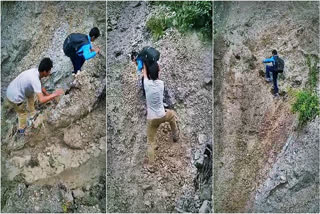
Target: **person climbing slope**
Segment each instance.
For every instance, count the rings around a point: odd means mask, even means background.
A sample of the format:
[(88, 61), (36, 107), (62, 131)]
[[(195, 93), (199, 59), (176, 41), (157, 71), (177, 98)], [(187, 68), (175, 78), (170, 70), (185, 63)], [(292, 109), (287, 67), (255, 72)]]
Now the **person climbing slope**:
[(159, 66), (157, 62), (153, 62), (152, 64), (145, 63), (142, 69), (144, 78), (144, 86), (146, 94), (147, 112), (147, 130), (148, 152), (147, 150), (148, 162), (147, 169), (152, 172), (154, 170), (153, 166), (155, 158), (155, 150), (156, 144), (155, 140), (158, 127), (165, 122), (169, 122), (171, 128), (173, 140), (176, 143), (179, 139), (179, 133), (176, 122), (175, 116), (175, 112), (172, 110), (165, 110), (163, 105), (164, 87), (164, 82), (159, 79)]
[(138, 79), (138, 83), (139, 87), (141, 87), (143, 91), (143, 95), (145, 96), (144, 82), (144, 77), (142, 74), (142, 70), (145, 63), (151, 64), (158, 61), (160, 57), (160, 53), (159, 51), (152, 47), (146, 46), (140, 52), (132, 51), (131, 56), (131, 60), (136, 66)]
[[(273, 50), (272, 53), (272, 57), (268, 58), (263, 60), (263, 63), (272, 63), (272, 65), (266, 65), (266, 71), (265, 78), (266, 76), (266, 81), (269, 82), (273, 81), (274, 95), (275, 97), (279, 97), (279, 91), (277, 83), (278, 73), (282, 73), (284, 69), (284, 62), (278, 55), (276, 50)], [(272, 77), (271, 78), (270, 72), (272, 73)]]
[(100, 36), (100, 32), (98, 28), (96, 27), (95, 27), (90, 30), (89, 35), (82, 34), (78, 33), (73, 33), (68, 36), (65, 40), (63, 46), (63, 50), (66, 56), (67, 56), (71, 59), (74, 69), (72, 72), (73, 75), (76, 75), (81, 69), (85, 61), (95, 57), (100, 51), (101, 50), (97, 47), (93, 47), (91, 43), (92, 42), (93, 42)]
[(40, 103), (45, 103), (64, 93), (62, 89), (57, 90), (51, 94), (48, 93), (45, 88), (42, 88), (40, 79), (46, 77), (50, 76), (51, 71), (53, 64), (50, 58), (45, 58), (41, 60), (38, 69), (34, 68), (24, 71), (17, 76), (13, 81), (11, 81), (7, 89), (6, 94), (7, 99), (9, 106), (13, 107), (18, 115), (18, 136), (24, 136), (27, 125), (27, 118), (28, 112), (26, 108), (26, 99), (27, 103), (29, 112), (29, 118), (32, 120), (36, 114), (36, 111), (34, 106), (35, 98), (35, 93), (37, 96), (37, 98)]

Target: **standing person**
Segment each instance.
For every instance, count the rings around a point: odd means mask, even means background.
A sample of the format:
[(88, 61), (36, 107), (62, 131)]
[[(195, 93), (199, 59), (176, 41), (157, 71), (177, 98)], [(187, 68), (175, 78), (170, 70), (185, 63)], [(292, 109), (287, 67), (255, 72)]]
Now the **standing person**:
[[(279, 58), (276, 50), (273, 50), (272, 53), (272, 57), (268, 58), (264, 60), (263, 59), (263, 63), (272, 63), (272, 65), (266, 65), (266, 81), (269, 82), (273, 81), (274, 92), (274, 96), (277, 97), (279, 96), (278, 89), (277, 81), (278, 75), (278, 69), (277, 71), (278, 64), (278, 60)], [(272, 79), (270, 73), (270, 72), (272, 72)]]
[(30, 118), (34, 117), (36, 113), (34, 103), (35, 93), (37, 96), (37, 98), (40, 103), (45, 103), (64, 93), (62, 89), (57, 89), (54, 93), (50, 94), (46, 91), (46, 89), (41, 87), (41, 83), (40, 78), (46, 77), (50, 75), (51, 69), (53, 66), (52, 62), (50, 58), (44, 58), (40, 63), (38, 69), (34, 68), (24, 71), (17, 76), (9, 85), (6, 92), (7, 99), (10, 106), (12, 106), (18, 115), (18, 134), (23, 137), (27, 126), (27, 117), (28, 113), (25, 100), (27, 100), (28, 109), (30, 114)]
[(160, 125), (165, 122), (169, 122), (171, 127), (173, 141), (176, 142), (179, 140), (179, 132), (176, 124), (175, 113), (173, 110), (165, 110), (163, 105), (164, 87), (164, 82), (159, 79), (159, 67), (157, 62), (155, 62), (150, 65), (144, 65), (143, 71), (144, 81), (144, 86), (146, 94), (147, 112), (147, 132), (148, 150), (147, 154), (149, 163), (148, 168), (149, 171), (154, 172), (153, 165), (155, 158), (155, 150), (156, 144), (155, 146), (156, 136), (157, 130)]
[(81, 72), (81, 68), (85, 61), (90, 59), (96, 56), (96, 54), (100, 52), (100, 49), (97, 47), (93, 47), (91, 43), (92, 42), (93, 42), (100, 36), (100, 32), (98, 28), (96, 27), (95, 27), (90, 30), (89, 35), (82, 34), (78, 33), (73, 33), (71, 34), (65, 39), (63, 47), (64, 53), (71, 59), (74, 69), (72, 72), (73, 75), (76, 75), (80, 70)]

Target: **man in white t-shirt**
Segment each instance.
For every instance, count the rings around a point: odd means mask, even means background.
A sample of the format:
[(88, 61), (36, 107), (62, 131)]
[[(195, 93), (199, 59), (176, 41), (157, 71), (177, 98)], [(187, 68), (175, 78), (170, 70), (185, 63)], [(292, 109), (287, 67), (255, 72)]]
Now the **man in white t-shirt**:
[(147, 132), (148, 150), (147, 154), (148, 154), (149, 163), (148, 170), (152, 172), (153, 170), (152, 165), (155, 159), (155, 155), (154, 153), (156, 145), (155, 141), (157, 130), (161, 123), (168, 122), (170, 123), (172, 133), (173, 141), (176, 142), (179, 140), (179, 132), (176, 124), (175, 113), (173, 110), (165, 110), (164, 107), (163, 102), (164, 86), (164, 82), (158, 79), (159, 77), (159, 67), (156, 61), (152, 65), (144, 65), (143, 71), (144, 79), (144, 86), (146, 94), (147, 110)]
[(62, 89), (57, 89), (54, 93), (50, 94), (46, 91), (46, 89), (41, 87), (40, 78), (46, 77), (50, 75), (51, 69), (53, 67), (52, 62), (49, 58), (44, 58), (40, 63), (38, 69), (35, 68), (24, 71), (17, 76), (8, 86), (6, 94), (9, 105), (13, 107), (18, 115), (18, 132), (20, 135), (24, 135), (25, 129), (27, 126), (27, 120), (28, 112), (26, 106), (26, 101), (27, 99), (29, 113), (31, 118), (35, 115), (34, 99), (36, 93), (39, 103), (45, 103), (64, 93)]

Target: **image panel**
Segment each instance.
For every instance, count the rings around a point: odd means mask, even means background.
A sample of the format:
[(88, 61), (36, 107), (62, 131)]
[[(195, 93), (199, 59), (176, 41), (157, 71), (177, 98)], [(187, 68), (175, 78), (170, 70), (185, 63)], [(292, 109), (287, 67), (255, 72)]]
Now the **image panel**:
[(167, 212), (211, 212), (212, 208), (212, 77), (212, 2), (166, 2), (128, 1), (126, 2), (107, 2), (107, 9), (107, 171), (107, 212), (154, 212), (158, 213)]
[(319, 213), (319, 2), (214, 2), (214, 9), (214, 143), (214, 211), (224, 213), (230, 212), (263, 213), (310, 213)]
[(98, 213), (106, 211), (106, 57), (106, 2), (5, 2), (1, 1), (1, 212), (61, 213), (66, 212), (89, 213)]

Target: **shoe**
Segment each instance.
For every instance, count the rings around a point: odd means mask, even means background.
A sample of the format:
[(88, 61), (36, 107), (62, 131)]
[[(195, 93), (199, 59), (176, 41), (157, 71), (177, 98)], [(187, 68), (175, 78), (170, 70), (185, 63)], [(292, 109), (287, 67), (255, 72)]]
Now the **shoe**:
[(154, 164), (150, 164), (147, 158), (146, 158), (143, 163), (143, 168), (147, 170), (148, 172), (153, 173), (156, 171), (156, 166), (155, 168)]
[(268, 78), (266, 78), (266, 82), (270, 83), (271, 81), (272, 83), (272, 79)]
[(25, 144), (25, 129), (19, 129), (15, 137), (15, 141), (10, 145), (9, 146), (10, 150), (19, 150), (23, 148)]
[(176, 133), (172, 133), (173, 142), (175, 142), (179, 141), (180, 137), (179, 136), (179, 131), (174, 132)]
[(31, 127), (34, 122), (39, 115), (39, 113), (41, 112), (37, 111), (33, 114), (35, 115), (30, 116), (27, 120), (27, 126), (30, 127)]
[(274, 96), (274, 98), (279, 98), (279, 96), (280, 98), (279, 93), (275, 93)]

